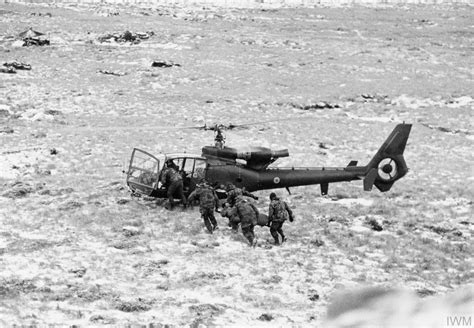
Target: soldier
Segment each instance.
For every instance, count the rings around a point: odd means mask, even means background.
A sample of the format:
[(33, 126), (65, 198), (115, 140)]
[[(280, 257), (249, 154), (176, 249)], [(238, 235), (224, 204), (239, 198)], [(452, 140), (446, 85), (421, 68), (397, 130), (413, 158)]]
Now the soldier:
[(238, 219), (235, 206), (231, 207), (229, 203), (225, 203), (222, 208), (220, 213), (222, 217), (226, 217), (229, 219), (228, 226), (231, 227), (233, 232), (237, 232), (240, 219)]
[(195, 190), (190, 194), (188, 198), (188, 202), (199, 199), (200, 211), (202, 217), (205, 225), (208, 231), (212, 234), (214, 230), (218, 228), (217, 222), (214, 215), (214, 209), (217, 210), (218, 208), (218, 198), (215, 192), (211, 186), (205, 182), (204, 182), (197, 185)]
[(256, 247), (256, 241), (254, 233), (254, 227), (257, 223), (257, 220), (259, 216), (259, 212), (257, 208), (251, 203), (247, 201), (241, 196), (236, 196), (235, 206), (237, 217), (240, 221), (242, 233), (248, 240), (251, 246)]
[(180, 199), (185, 209), (187, 204), (184, 194), (183, 189), (183, 180), (177, 169), (179, 168), (172, 162), (167, 164), (167, 168), (163, 170), (161, 177), (161, 181), (163, 185), (167, 188), (167, 194), (169, 201), (169, 208), (173, 210), (174, 204), (174, 195), (176, 194)]
[(248, 192), (244, 189), (239, 188), (235, 187), (236, 186), (231, 183), (230, 182), (227, 186), (227, 193), (228, 197), (226, 202), (229, 203), (231, 207), (235, 205), (236, 199), (239, 196), (245, 196), (253, 198), (253, 199), (258, 200), (258, 197)]
[(273, 237), (275, 241), (275, 245), (280, 245), (278, 234), (280, 234), (282, 238), (281, 244), (282, 243), (287, 240), (283, 232), (282, 227), (284, 223), (288, 218), (290, 222), (293, 222), (294, 218), (293, 214), (287, 203), (279, 199), (273, 191), (270, 195), (269, 216), (269, 220), (271, 223), (270, 232)]
[[(222, 217), (225, 217), (229, 219), (228, 226), (231, 227), (233, 232), (237, 232), (240, 221), (240, 220), (237, 215), (236, 209), (235, 205), (234, 207), (229, 207), (231, 206), (227, 203), (226, 202), (220, 212)], [(268, 219), (268, 215), (266, 214), (260, 213), (257, 221), (257, 225), (263, 227), (270, 227), (270, 223)]]

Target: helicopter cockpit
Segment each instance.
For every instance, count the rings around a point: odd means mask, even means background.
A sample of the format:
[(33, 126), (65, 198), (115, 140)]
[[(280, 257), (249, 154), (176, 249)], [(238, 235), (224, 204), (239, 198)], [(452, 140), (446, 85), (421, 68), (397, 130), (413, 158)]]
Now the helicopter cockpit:
[(156, 196), (167, 193), (160, 180), (162, 171), (166, 165), (174, 165), (183, 178), (183, 188), (186, 195), (195, 188), (196, 184), (200, 182), (205, 176), (206, 162), (204, 158), (198, 155), (184, 153), (170, 154), (160, 154), (156, 156), (142, 150), (135, 148), (132, 153), (127, 176), (127, 184), (134, 193), (143, 194), (150, 196)]

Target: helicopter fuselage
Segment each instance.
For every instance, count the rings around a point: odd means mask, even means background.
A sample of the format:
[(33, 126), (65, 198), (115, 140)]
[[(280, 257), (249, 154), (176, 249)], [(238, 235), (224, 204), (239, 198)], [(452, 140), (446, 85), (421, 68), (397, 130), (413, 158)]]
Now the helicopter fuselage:
[(259, 190), (294, 187), (299, 186), (320, 184), (322, 188), (327, 190), (327, 184), (334, 182), (349, 181), (361, 179), (367, 169), (363, 167), (348, 166), (348, 167), (319, 167), (312, 168), (308, 167), (300, 168), (295, 167), (287, 168), (268, 168), (260, 170), (256, 170), (247, 168), (243, 165), (227, 164), (208, 164), (206, 175), (206, 180), (215, 185), (231, 183), (250, 192)]
[(205, 180), (217, 189), (222, 190), (221, 196), (225, 197), (225, 186), (230, 183), (251, 192), (261, 190), (320, 184), (322, 194), (327, 194), (329, 183), (357, 180), (363, 180), (364, 190), (371, 191), (373, 184), (382, 192), (389, 191), (395, 181), (403, 177), (408, 171), (403, 155), (411, 128), (411, 124), (398, 124), (371, 160), (366, 166), (357, 166), (357, 161), (351, 161), (347, 167), (323, 167), (285, 168), (269, 167), (277, 158), (289, 156), (288, 150), (273, 151), (267, 148), (259, 147), (252, 148), (248, 151), (241, 151), (235, 148), (214, 146), (207, 146), (202, 149), (202, 155), (182, 154), (161, 154), (156, 157), (142, 150), (136, 148), (133, 150), (127, 175), (127, 184), (134, 193), (144, 194), (155, 197), (166, 197), (166, 188), (160, 183), (160, 175), (166, 165), (172, 164), (182, 175), (185, 195), (191, 193), (199, 182)]

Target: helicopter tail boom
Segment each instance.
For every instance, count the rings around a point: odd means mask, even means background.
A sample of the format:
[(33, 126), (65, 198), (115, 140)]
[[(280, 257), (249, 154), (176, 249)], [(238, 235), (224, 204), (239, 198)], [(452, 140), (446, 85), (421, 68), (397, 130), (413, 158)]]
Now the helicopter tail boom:
[(382, 192), (390, 190), (394, 182), (405, 176), (408, 171), (408, 168), (403, 155), (411, 129), (412, 125), (403, 123), (396, 126), (392, 132), (382, 145), (366, 167), (366, 171), (363, 178), (364, 184), (364, 190), (371, 191), (373, 184)]

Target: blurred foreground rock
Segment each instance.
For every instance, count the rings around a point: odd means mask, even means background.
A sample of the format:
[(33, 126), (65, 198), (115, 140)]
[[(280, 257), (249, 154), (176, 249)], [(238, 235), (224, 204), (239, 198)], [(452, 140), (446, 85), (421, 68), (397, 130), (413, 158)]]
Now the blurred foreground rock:
[(374, 287), (342, 292), (336, 295), (328, 308), (326, 321), (324, 326), (329, 327), (440, 327), (449, 326), (450, 322), (471, 320), (474, 310), (474, 286), (468, 285), (453, 293), (442, 296), (435, 296), (422, 299), (413, 292), (404, 290), (388, 290), (378, 287)]

